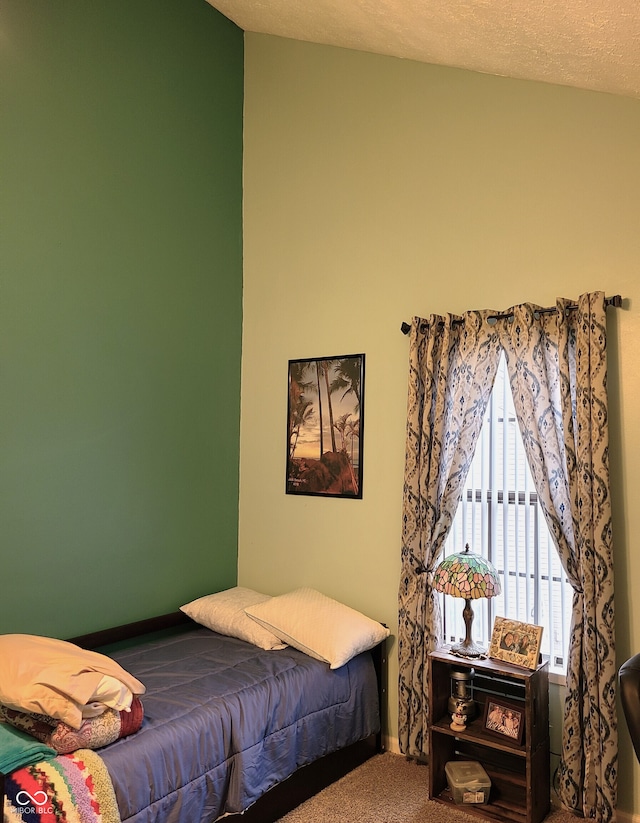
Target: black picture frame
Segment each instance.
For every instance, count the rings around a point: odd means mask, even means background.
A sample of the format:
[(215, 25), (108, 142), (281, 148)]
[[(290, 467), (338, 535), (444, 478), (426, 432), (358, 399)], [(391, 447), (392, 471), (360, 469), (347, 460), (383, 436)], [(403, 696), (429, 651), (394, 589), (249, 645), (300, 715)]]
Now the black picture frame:
[(522, 745), (525, 724), (525, 710), (523, 705), (500, 698), (487, 695), (483, 713), (483, 727), (486, 732), (508, 740), (517, 745)]
[(287, 449), (285, 490), (286, 494), (358, 499), (363, 497), (363, 453), (365, 353), (325, 357), (288, 360)]

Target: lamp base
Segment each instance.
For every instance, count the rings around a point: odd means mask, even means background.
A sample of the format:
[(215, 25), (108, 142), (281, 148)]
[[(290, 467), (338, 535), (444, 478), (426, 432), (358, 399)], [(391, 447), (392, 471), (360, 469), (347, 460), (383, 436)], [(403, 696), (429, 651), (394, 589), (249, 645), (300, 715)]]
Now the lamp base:
[(466, 631), (465, 638), (461, 643), (453, 645), (450, 649), (451, 653), (457, 656), (467, 658), (485, 658), (487, 655), (487, 650), (476, 645), (472, 638), (472, 625), (474, 616), (473, 613), (471, 598), (465, 598), (465, 606), (463, 610), (463, 617)]
[(465, 658), (487, 658), (487, 650), (477, 645), (471, 640), (466, 640), (450, 647), (449, 652), (454, 655)]

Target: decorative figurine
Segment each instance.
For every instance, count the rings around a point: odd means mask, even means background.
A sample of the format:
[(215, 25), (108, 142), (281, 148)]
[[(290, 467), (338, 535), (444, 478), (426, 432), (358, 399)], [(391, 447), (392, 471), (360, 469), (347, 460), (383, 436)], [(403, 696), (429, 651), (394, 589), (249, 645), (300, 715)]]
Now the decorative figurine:
[(465, 730), (467, 721), (469, 718), (465, 712), (468, 707), (467, 701), (459, 700), (456, 705), (456, 709), (452, 714), (452, 723), (449, 725), (452, 730), (460, 732)]

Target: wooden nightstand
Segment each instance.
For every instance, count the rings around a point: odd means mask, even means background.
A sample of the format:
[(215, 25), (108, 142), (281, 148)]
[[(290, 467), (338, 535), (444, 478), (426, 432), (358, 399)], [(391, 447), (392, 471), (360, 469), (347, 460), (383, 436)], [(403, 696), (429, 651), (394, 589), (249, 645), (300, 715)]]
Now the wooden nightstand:
[[(548, 684), (548, 662), (542, 663), (533, 671), (492, 659), (474, 660), (450, 655), (445, 648), (429, 654), (429, 684), (430, 706), (428, 731), (430, 748), (429, 765), (429, 798), (470, 814), (507, 823), (540, 823), (550, 809), (550, 774)], [(444, 765), (450, 760), (475, 760), (480, 762), (491, 779), (492, 785), (488, 804), (455, 804), (447, 785)], [(451, 717), (448, 711), (448, 701), (451, 693), (450, 666), (474, 669), (473, 696), (477, 706), (477, 713), (463, 732), (450, 729)], [(487, 729), (484, 722), (487, 699), (517, 706), (524, 728), (515, 740)]]

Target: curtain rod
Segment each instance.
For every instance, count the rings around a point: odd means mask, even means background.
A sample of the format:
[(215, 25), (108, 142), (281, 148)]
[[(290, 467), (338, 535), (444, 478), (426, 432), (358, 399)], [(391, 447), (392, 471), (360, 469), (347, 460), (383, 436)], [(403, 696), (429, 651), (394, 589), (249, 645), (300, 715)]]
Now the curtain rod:
[[(605, 298), (605, 307), (612, 306), (619, 309), (622, 305), (622, 295), (615, 295), (611, 297)], [(506, 319), (514, 315), (507, 313), (491, 315), (486, 319), (489, 320), (496, 321), (500, 319)], [(558, 311), (557, 307), (548, 307), (537, 310), (539, 314), (546, 314)], [(407, 335), (411, 329), (411, 325), (405, 322), (403, 322), (400, 327), (403, 334)], [(578, 308), (578, 304), (570, 304), (567, 308), (571, 310), (574, 310)], [(460, 320), (461, 321), (454, 321), (454, 324), (464, 322)]]

